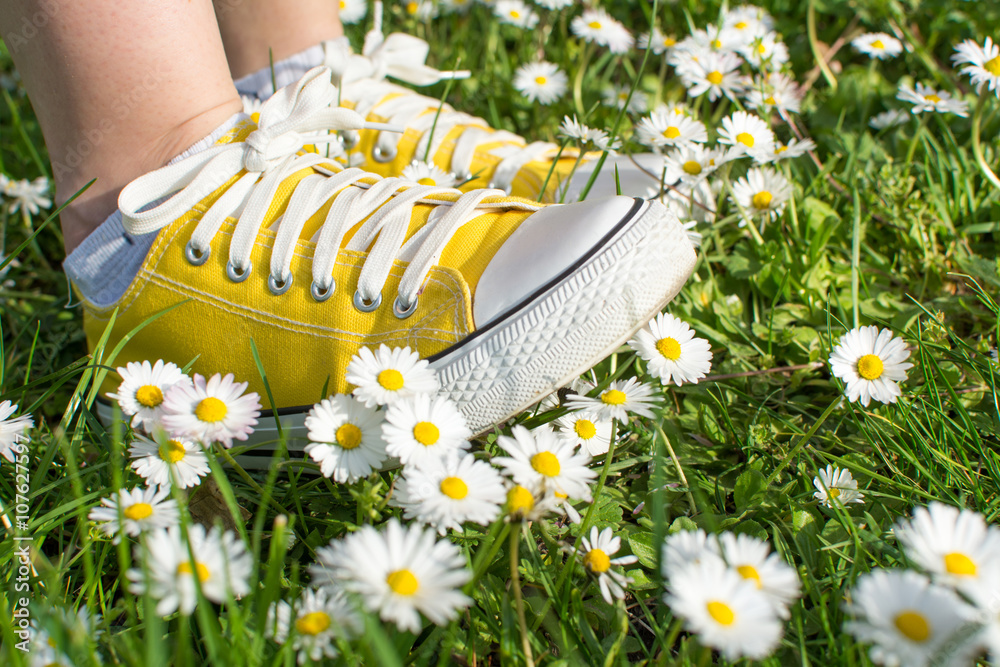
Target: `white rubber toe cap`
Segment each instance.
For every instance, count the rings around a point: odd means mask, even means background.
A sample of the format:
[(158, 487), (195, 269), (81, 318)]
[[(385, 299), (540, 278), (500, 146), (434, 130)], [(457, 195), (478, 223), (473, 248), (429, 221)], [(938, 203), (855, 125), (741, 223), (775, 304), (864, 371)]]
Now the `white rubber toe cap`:
[(633, 217), (646, 203), (628, 196), (612, 198), (546, 207), (527, 218), (509, 238), (492, 259), (479, 280), (473, 302), (473, 314), (476, 327), (480, 329), (542, 289), (583, 259), (624, 221)]

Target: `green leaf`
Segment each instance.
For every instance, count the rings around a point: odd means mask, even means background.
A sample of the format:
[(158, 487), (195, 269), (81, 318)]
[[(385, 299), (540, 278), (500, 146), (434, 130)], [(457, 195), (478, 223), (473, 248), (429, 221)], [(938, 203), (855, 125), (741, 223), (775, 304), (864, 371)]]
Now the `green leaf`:
[(647, 568), (654, 569), (657, 567), (657, 550), (654, 544), (654, 539), (651, 533), (641, 532), (628, 535), (628, 543), (632, 552), (638, 559), (640, 564)]
[(736, 482), (734, 492), (734, 498), (738, 511), (742, 511), (748, 508), (758, 494), (763, 490), (765, 483), (765, 477), (760, 471), (753, 469), (749, 469), (740, 474)]

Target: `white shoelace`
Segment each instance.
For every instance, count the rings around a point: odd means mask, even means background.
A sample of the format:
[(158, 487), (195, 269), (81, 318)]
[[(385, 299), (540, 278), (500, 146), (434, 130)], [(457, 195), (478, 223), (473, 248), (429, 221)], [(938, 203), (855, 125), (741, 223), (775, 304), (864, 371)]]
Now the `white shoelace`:
[[(353, 54), (346, 39), (324, 42), (325, 64), (334, 71), (335, 79), (340, 81), (343, 98), (354, 103), (354, 110), (364, 117), (374, 113), (389, 119), (389, 123), (417, 130), (421, 135), (414, 159), (432, 158), (455, 126), (466, 126), (456, 142), (449, 168), (460, 183), (477, 176), (471, 172), (474, 155), (482, 146), (499, 142), (506, 144), (491, 150), (491, 154), (500, 159), (488, 187), (501, 189), (508, 193), (518, 172), (529, 162), (555, 158), (559, 153), (559, 146), (548, 142), (525, 143), (523, 137), (501, 130), (493, 131), (485, 120), (456, 111), (448, 105), (385, 81), (387, 76), (418, 86), (429, 85), (444, 79), (467, 78), (467, 71), (440, 71), (424, 64), (429, 51), (427, 42), (411, 35), (393, 33), (384, 38), (377, 2), (375, 28), (367, 34), (362, 54)], [(397, 155), (400, 136), (380, 131), (372, 156), (378, 162), (390, 162)], [(348, 139), (349, 145), (357, 139)]]
[[(204, 213), (184, 251), (191, 264), (204, 264), (212, 250), (210, 244), (228, 216), (239, 218), (230, 242), (227, 276), (236, 283), (249, 277), (253, 247), (280, 184), (293, 173), (309, 167), (321, 172), (304, 177), (296, 186), (283, 215), (268, 226), (276, 232), (271, 253), (268, 286), (275, 295), (285, 293), (293, 283), (291, 267), (298, 238), (309, 218), (335, 197), (314, 241), (311, 294), (318, 301), (328, 299), (336, 287), (332, 276), (337, 255), (347, 232), (368, 217), (344, 248), (367, 253), (354, 297), (357, 309), (370, 312), (381, 304), (381, 294), (395, 259), (409, 263), (401, 279), (393, 310), (401, 318), (413, 313), (425, 278), (456, 231), (485, 208), (538, 209), (529, 205), (483, 202), (488, 197), (505, 195), (499, 190), (478, 190), (463, 194), (456, 189), (420, 185), (397, 178), (384, 179), (358, 169), (340, 169), (332, 165), (330, 157), (300, 151), (305, 145), (329, 143), (334, 157), (342, 150), (329, 130), (377, 129), (384, 131), (400, 131), (389, 125), (367, 123), (357, 112), (331, 105), (339, 95), (328, 68), (314, 68), (294, 87), (283, 88), (262, 106), (257, 129), (242, 142), (216, 145), (137, 179), (120, 192), (119, 203), (125, 229), (134, 236), (154, 232), (174, 222), (225, 183), (240, 176)], [(417, 202), (438, 205), (425, 226), (404, 244), (413, 210)], [(459, 197), (454, 203), (430, 199), (441, 194)], [(149, 203), (169, 197), (166, 201), (144, 210)], [(378, 179), (371, 185), (359, 181), (369, 178)]]

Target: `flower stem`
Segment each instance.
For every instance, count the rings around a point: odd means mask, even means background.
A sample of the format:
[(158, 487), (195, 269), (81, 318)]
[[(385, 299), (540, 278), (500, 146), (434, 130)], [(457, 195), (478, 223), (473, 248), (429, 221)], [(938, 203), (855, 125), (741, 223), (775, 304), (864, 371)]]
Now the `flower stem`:
[(813, 437), (820, 427), (838, 406), (842, 403), (843, 397), (838, 397), (829, 405), (813, 425), (808, 432), (803, 435), (794, 447), (785, 458), (768, 477), (765, 482), (764, 488), (769, 487), (783, 470), (795, 457), (810, 439)]
[(510, 575), (515, 598), (516, 608), (522, 643), (522, 648), (524, 652), (526, 665), (530, 667), (534, 666), (525, 614), (518, 567), (519, 558), (518, 554), (520, 537), (518, 531), (511, 530), (510, 535)]
[(1000, 190), (1000, 180), (994, 172), (986, 162), (983, 155), (980, 134), (981, 136), (981, 128), (982, 118), (986, 104), (987, 94), (985, 91), (980, 97), (972, 123), (972, 142), (973, 152), (977, 163), (987, 180), (996, 188)]
[(686, 490), (686, 494), (692, 514), (697, 514), (697, 509), (693, 495), (688, 481), (678, 458), (669, 440), (661, 426), (657, 426), (657, 431), (663, 441), (680, 479)]
[(473, 575), (471, 579), (462, 589), (465, 594), (470, 595), (478, 581), (494, 561), (496, 554), (501, 547), (508, 531), (510, 531), (510, 524), (504, 522), (504, 517), (500, 516), (491, 527), (488, 535), (479, 545), (472, 566)]

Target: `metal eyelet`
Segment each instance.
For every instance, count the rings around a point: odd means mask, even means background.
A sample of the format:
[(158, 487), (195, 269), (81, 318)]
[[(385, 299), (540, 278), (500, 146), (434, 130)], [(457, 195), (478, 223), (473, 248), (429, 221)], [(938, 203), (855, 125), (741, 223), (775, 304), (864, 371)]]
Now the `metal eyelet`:
[(397, 156), (397, 150), (394, 146), (390, 151), (383, 151), (377, 144), (372, 151), (372, 158), (375, 162), (382, 163), (387, 163), (392, 161)]
[(290, 272), (287, 277), (282, 282), (279, 286), (277, 279), (272, 275), (268, 275), (268, 286), (273, 295), (280, 295), (288, 291), (292, 284), (293, 280), (293, 276)]
[(504, 191), (509, 196), (511, 192), (511, 187), (509, 186), (504, 187), (500, 188), (495, 183), (491, 181), (486, 188), (491, 189), (500, 189)]
[(353, 302), (356, 309), (362, 312), (371, 312), (377, 309), (380, 305), (382, 301), (382, 296), (380, 293), (373, 302), (366, 303), (359, 291), (356, 291), (353, 298)]
[(252, 270), (252, 262), (248, 262), (247, 266), (241, 271), (237, 269), (232, 260), (229, 260), (226, 267), (227, 275), (232, 282), (236, 283), (243, 282), (250, 274)]
[(211, 246), (201, 251), (195, 248), (192, 241), (189, 241), (185, 247), (185, 255), (190, 264), (197, 266), (203, 265), (209, 258), (211, 253)]
[(399, 319), (406, 319), (414, 313), (418, 304), (418, 299), (414, 299), (413, 303), (404, 308), (398, 295), (393, 303), (393, 314)]
[(332, 281), (329, 287), (325, 291), (320, 287), (318, 283), (315, 281), (311, 283), (310, 292), (314, 300), (318, 302), (322, 302), (330, 298), (335, 290), (336, 285), (335, 281)]
[(349, 131), (342, 131), (339, 135), (339, 139), (342, 146), (348, 150), (353, 149), (360, 141), (360, 134), (356, 131), (347, 130)]

